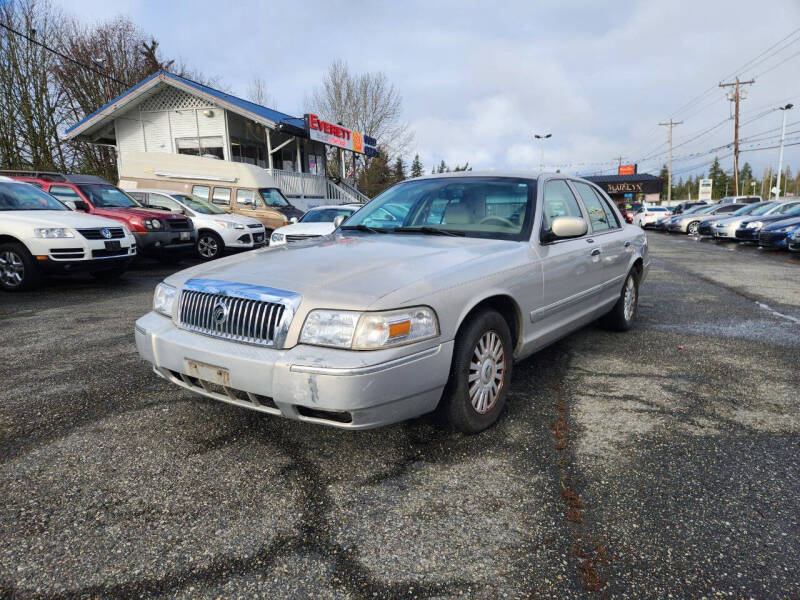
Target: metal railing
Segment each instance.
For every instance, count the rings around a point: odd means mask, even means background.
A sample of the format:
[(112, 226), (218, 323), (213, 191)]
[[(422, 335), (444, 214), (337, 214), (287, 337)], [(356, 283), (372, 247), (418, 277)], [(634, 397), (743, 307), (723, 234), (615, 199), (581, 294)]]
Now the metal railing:
[(292, 198), (317, 198), (333, 200), (337, 203), (365, 203), (371, 199), (344, 181), (337, 183), (324, 176), (277, 169), (268, 170), (275, 180), (277, 185), (285, 196)]

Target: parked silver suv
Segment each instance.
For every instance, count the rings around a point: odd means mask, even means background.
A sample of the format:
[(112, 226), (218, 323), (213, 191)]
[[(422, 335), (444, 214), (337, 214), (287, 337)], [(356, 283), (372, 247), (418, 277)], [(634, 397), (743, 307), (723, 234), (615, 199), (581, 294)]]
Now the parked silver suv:
[(503, 409), (514, 363), (600, 316), (611, 329), (627, 330), (637, 311), (638, 289), (649, 268), (646, 236), (640, 228), (626, 224), (614, 205), (600, 189), (587, 181), (556, 175), (459, 173), (418, 178), (394, 185), (351, 217), (330, 236), (226, 258), (174, 274), (156, 288), (153, 311), (136, 321), (137, 349), (161, 377), (211, 398), (284, 417), (354, 429), (379, 426), (438, 410), (456, 429), (477, 433), (495, 422)]

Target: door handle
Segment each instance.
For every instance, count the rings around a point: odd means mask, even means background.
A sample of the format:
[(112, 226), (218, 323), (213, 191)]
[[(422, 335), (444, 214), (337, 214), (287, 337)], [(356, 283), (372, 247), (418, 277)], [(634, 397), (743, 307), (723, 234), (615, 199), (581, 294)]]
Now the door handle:
[(625, 249), (626, 248), (630, 248), (631, 247), (631, 243), (630, 241), (626, 241), (624, 244)]
[(596, 248), (591, 251), (590, 256), (598, 256), (601, 254), (601, 250), (600, 248)]
[(594, 243), (594, 240), (592, 238), (588, 238), (587, 237), (586, 242), (592, 244), (590, 243)]

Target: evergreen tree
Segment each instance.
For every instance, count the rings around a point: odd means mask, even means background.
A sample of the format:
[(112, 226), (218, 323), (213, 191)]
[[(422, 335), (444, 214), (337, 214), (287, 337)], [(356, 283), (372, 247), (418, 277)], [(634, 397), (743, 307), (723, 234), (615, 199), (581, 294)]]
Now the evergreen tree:
[(395, 161), (392, 169), (394, 182), (398, 182), (402, 181), (406, 179), (406, 167), (402, 157), (398, 155)]
[(462, 166), (460, 166), (456, 165), (453, 170), (454, 172), (471, 171), (472, 171), (472, 169), (469, 165), (468, 161)]
[(379, 147), (376, 154), (360, 172), (358, 178), (358, 188), (365, 194), (370, 197), (374, 197), (387, 188), (393, 183), (393, 171), (389, 164), (389, 159), (384, 149)]
[(423, 167), (419, 157), (419, 154), (415, 154), (411, 167), (410, 176), (412, 178), (419, 177), (423, 175)]
[(662, 190), (660, 196), (660, 200), (666, 200), (668, 197), (668, 169), (666, 164), (664, 164), (661, 169), (659, 176), (662, 181)]
[(728, 182), (728, 176), (721, 167), (717, 156), (714, 160), (709, 170), (709, 178), (713, 180), (712, 195), (712, 199), (720, 199), (726, 194), (726, 185)]
[(438, 167), (437, 172), (437, 173), (441, 173), (450, 172), (450, 170), (447, 166), (444, 160), (442, 159)]

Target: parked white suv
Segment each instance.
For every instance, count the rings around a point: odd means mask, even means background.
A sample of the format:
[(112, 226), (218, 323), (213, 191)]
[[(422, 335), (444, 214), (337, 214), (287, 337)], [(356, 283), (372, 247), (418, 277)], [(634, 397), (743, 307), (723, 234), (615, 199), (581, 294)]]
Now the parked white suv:
[(341, 205), (329, 205), (312, 208), (297, 221), (289, 225), (278, 228), (272, 234), (270, 240), (270, 246), (276, 246), (288, 243), (331, 234), (341, 222), (349, 217), (363, 206), (362, 204), (345, 204)]
[(257, 219), (243, 215), (230, 213), (220, 207), (198, 197), (170, 190), (150, 189), (125, 190), (130, 195), (150, 208), (158, 208), (184, 214), (192, 220), (197, 234), (196, 250), (201, 259), (212, 260), (220, 257), (228, 250), (248, 250), (266, 245), (264, 225)]
[(118, 221), (73, 211), (56, 199), (33, 185), (0, 177), (0, 288), (9, 291), (17, 291), (36, 286), (44, 273), (67, 273), (75, 271), (87, 271), (97, 279), (110, 279), (123, 273), (136, 253), (135, 239), (125, 226)]

